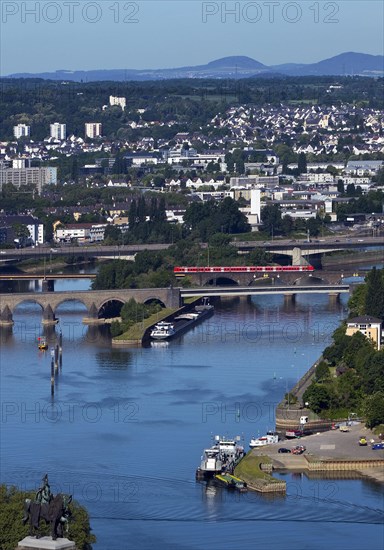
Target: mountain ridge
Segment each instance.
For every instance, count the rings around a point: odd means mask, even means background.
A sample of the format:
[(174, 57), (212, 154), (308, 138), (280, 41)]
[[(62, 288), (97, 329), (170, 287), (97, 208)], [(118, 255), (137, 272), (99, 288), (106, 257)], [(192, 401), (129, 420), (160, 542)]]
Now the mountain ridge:
[(31, 73), (15, 73), (1, 78), (40, 78), (53, 80), (90, 81), (112, 80), (116, 81), (145, 80), (157, 80), (181, 78), (229, 78), (238, 79), (271, 74), (285, 76), (360, 76), (379, 77), (384, 76), (384, 55), (374, 55), (356, 52), (344, 52), (333, 57), (321, 60), (315, 63), (306, 64), (302, 63), (288, 63), (268, 66), (248, 56), (229, 56), (213, 60), (204, 65), (188, 66), (176, 68), (150, 69), (110, 69), (76, 70), (61, 69), (53, 72)]

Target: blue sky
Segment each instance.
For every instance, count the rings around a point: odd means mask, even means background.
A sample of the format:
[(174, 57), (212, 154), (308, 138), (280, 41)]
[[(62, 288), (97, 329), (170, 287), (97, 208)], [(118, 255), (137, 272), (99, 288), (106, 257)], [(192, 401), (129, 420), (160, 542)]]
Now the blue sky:
[(383, 55), (384, 41), (384, 4), (381, 0), (293, 1), (251, 1), (149, 0), (145, 1), (105, 0), (37, 0), (31, 1), (1, 0), (0, 71), (1, 76), (17, 72), (38, 72), (62, 69), (160, 68), (204, 64), (217, 58), (234, 55), (246, 55), (268, 65), (292, 62), (311, 63), (348, 51)]

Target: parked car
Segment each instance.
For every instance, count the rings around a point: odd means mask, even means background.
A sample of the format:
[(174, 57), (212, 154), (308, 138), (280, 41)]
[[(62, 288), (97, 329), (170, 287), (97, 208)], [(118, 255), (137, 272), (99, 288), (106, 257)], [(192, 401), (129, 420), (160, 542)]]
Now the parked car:
[(343, 425), (341, 426), (340, 427), (340, 432), (349, 432), (350, 430), (349, 426)]
[(291, 450), (287, 448), (279, 448), (278, 451), (278, 453), (291, 453)]
[(382, 442), (378, 443), (372, 444), (372, 449), (375, 450), (384, 450), (384, 442)]
[(299, 446), (295, 446), (292, 450), (291, 453), (297, 455), (304, 453), (304, 452), (306, 449), (306, 447), (302, 445), (297, 445)]

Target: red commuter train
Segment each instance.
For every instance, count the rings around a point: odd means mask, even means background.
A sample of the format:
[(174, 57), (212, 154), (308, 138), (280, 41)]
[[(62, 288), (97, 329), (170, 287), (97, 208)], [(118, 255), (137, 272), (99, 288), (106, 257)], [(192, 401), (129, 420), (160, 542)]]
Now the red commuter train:
[(174, 267), (174, 274), (177, 276), (181, 276), (189, 274), (202, 273), (257, 273), (301, 272), (314, 272), (314, 267), (310, 265), (296, 266), (281, 266), (277, 265), (275, 266), (223, 266), (201, 267), (192, 266), (184, 267)]

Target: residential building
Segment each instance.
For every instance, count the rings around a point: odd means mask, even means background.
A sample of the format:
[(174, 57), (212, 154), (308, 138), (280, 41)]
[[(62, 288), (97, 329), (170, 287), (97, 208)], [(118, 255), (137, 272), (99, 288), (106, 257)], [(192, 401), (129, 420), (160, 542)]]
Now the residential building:
[(156, 164), (160, 161), (158, 157), (155, 153), (139, 152), (135, 152), (129, 154), (124, 157), (126, 161), (128, 166), (141, 166), (147, 164)]
[(103, 124), (99, 123), (89, 122), (91, 123), (85, 123), (85, 136), (91, 139), (93, 139), (101, 136), (102, 134), (102, 125)]
[(273, 186), (277, 186), (279, 183), (279, 176), (268, 176), (252, 175), (252, 176), (230, 177), (230, 187), (250, 187), (254, 185), (268, 186), (272, 187)]
[(105, 230), (108, 225), (109, 224), (95, 224), (90, 228), (89, 237), (90, 241), (93, 242), (100, 242), (104, 240), (104, 238)]
[(63, 141), (66, 139), (66, 124), (63, 124), (56, 122), (50, 125), (50, 137), (54, 138), (58, 140)]
[(109, 95), (109, 102), (110, 106), (119, 106), (123, 109), (121, 110), (125, 110), (126, 106), (126, 98), (124, 97), (116, 97), (111, 95), (110, 97)]
[[(0, 217), (0, 242), (9, 244), (13, 244), (16, 242), (23, 246), (27, 245), (44, 244), (44, 225), (36, 218), (30, 215), (4, 215)], [(21, 239), (18, 237), (15, 231), (15, 226), (27, 226), (29, 233), (29, 237)]]
[(60, 242), (68, 242), (74, 240), (81, 242), (90, 241), (91, 235), (91, 230), (95, 224), (92, 223), (79, 223), (75, 224), (67, 224), (64, 226), (59, 226), (55, 229), (54, 236), (55, 241)]
[(19, 189), (25, 185), (34, 185), (40, 195), (44, 185), (57, 184), (57, 167), (30, 167), (26, 168), (0, 168), (0, 191), (4, 184), (11, 184)]
[(16, 159), (12, 159), (12, 167), (13, 169), (17, 169), (26, 168), (27, 166), (27, 161), (29, 167), (30, 163), (27, 159), (23, 158), (18, 158)]
[(377, 350), (381, 350), (382, 338), (382, 322), (380, 319), (369, 316), (359, 316), (348, 320), (347, 324), (346, 335), (351, 336), (357, 332), (360, 331), (368, 338), (373, 342)]
[(349, 161), (345, 169), (345, 174), (350, 175), (365, 176), (366, 174), (371, 175), (375, 175), (378, 171), (384, 167), (384, 161), (380, 160), (366, 160), (360, 161)]
[(18, 139), (22, 137), (29, 137), (30, 135), (30, 126), (23, 124), (17, 124), (19, 125), (13, 127), (13, 132), (16, 139)]

